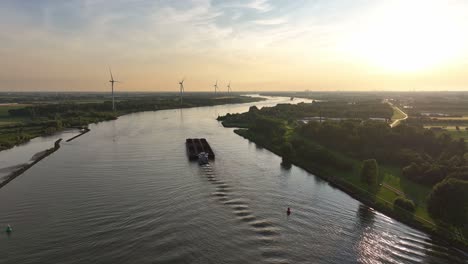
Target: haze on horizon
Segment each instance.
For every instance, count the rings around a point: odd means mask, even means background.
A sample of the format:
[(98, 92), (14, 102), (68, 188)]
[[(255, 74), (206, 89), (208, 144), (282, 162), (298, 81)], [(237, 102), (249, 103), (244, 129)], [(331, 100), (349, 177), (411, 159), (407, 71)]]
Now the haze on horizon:
[(115, 78), (124, 82), (116, 88), (120, 91), (177, 91), (179, 79), (186, 76), (186, 91), (199, 91), (211, 89), (215, 79), (219, 80), (222, 91), (231, 79), (233, 91), (265, 90), (468, 90), (468, 1), (458, 0), (439, 1), (365, 0), (348, 1), (328, 0), (309, 1), (251, 0), (236, 1), (202, 0), (159, 1), (143, 0), (74, 0), (66, 1), (46, 0), (28, 1), (2, 0), (0, 6), (0, 91), (109, 91), (108, 65), (112, 67)]

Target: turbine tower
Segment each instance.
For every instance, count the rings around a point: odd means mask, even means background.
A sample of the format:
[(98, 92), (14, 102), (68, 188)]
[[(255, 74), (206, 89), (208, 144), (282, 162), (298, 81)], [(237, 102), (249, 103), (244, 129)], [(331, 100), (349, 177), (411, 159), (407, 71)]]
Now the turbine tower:
[(119, 82), (119, 81), (114, 80), (113, 77), (112, 73), (110, 68), (109, 68), (111, 80), (109, 82), (111, 83), (112, 91), (112, 109), (115, 113), (115, 107), (114, 92), (114, 83)]
[(183, 98), (184, 88), (183, 84), (185, 79), (184, 77), (179, 83), (180, 87), (180, 104), (184, 103), (183, 102)]
[(230, 80), (228, 86), (227, 84), (228, 92), (229, 94), (231, 91), (231, 82)]
[(218, 80), (217, 79), (215, 85), (214, 83), (215, 94), (217, 94), (218, 87), (217, 82), (218, 84)]

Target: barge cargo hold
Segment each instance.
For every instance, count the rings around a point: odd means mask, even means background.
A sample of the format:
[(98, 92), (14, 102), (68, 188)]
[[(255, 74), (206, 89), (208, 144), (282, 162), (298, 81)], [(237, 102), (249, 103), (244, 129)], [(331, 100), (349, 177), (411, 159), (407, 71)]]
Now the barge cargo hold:
[(187, 154), (190, 160), (198, 160), (199, 154), (203, 152), (208, 153), (208, 158), (213, 160), (215, 157), (215, 155), (213, 151), (205, 138), (189, 138), (187, 139), (186, 140), (186, 144)]

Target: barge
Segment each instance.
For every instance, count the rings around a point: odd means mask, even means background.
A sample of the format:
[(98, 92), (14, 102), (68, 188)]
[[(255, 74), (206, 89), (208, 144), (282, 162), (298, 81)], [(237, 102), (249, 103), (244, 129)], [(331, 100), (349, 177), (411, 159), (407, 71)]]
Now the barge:
[(187, 154), (190, 160), (198, 160), (201, 153), (205, 153), (208, 155), (208, 159), (214, 160), (215, 156), (214, 152), (213, 151), (205, 138), (189, 138), (187, 139), (186, 140), (186, 144)]

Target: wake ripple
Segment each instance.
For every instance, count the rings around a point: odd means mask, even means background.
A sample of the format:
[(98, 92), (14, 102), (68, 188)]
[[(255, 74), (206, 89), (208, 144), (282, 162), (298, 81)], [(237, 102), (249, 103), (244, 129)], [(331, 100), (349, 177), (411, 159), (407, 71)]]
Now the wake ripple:
[(220, 202), (225, 205), (230, 207), (237, 220), (248, 225), (254, 236), (253, 237), (267, 247), (261, 248), (260, 254), (266, 263), (290, 263), (288, 260), (287, 255), (278, 244), (278, 240), (280, 235), (279, 229), (274, 226), (271, 222), (266, 220), (257, 218), (250, 209), (247, 200), (240, 198), (233, 198), (234, 194), (232, 186), (225, 182), (217, 178), (212, 166), (208, 164), (200, 166), (202, 169), (208, 181), (215, 186), (216, 191), (212, 192), (211, 195)]

